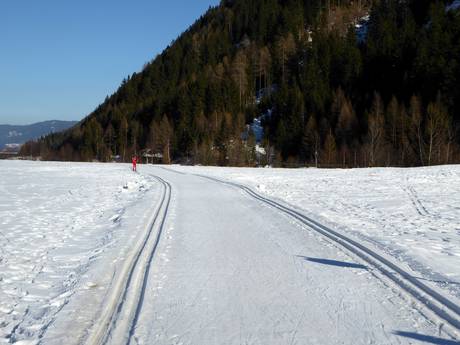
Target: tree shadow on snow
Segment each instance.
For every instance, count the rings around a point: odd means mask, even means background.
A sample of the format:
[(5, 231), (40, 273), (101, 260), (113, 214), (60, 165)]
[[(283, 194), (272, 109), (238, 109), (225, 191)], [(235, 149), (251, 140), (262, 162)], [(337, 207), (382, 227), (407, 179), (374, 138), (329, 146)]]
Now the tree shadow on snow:
[(428, 344), (447, 345), (460, 345), (459, 341), (440, 338), (421, 334), (411, 332), (397, 331), (392, 333), (396, 334), (395, 335), (416, 340), (423, 342), (430, 343)]
[(303, 256), (298, 255), (297, 257), (304, 259), (306, 261), (317, 263), (325, 265), (340, 267), (349, 268), (364, 269), (368, 269), (368, 267), (360, 264), (353, 263), (334, 260), (315, 258), (314, 258)]

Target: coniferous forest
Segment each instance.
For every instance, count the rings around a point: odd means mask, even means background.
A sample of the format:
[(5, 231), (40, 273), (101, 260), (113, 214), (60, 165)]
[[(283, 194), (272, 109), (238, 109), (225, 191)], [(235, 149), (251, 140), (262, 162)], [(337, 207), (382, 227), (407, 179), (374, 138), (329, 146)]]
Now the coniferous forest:
[[(411, 166), (460, 163), (460, 10), (449, 1), (413, 0), (353, 0), (223, 0), (219, 6), (212, 8), (141, 71), (126, 78), (116, 93), (109, 97), (91, 114), (72, 129), (23, 145), (22, 154), (36, 156), (49, 160), (112, 161), (116, 155), (123, 161), (129, 161), (132, 155), (147, 151), (156, 154), (165, 163), (247, 166), (263, 165), (290, 166), (318, 165), (324, 167)], [(264, 135), (258, 139), (250, 128), (255, 119), (260, 120)]]

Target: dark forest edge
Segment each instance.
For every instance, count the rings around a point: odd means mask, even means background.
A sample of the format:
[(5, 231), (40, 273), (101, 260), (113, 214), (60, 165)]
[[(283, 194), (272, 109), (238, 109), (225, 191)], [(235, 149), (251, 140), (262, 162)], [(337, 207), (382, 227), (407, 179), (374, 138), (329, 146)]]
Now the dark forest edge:
[[(415, 166), (460, 163), (460, 11), (448, 8), (452, 1), (413, 0), (409, 1), (385, 0), (376, 1), (264, 0), (228, 0), (211, 9), (139, 73), (135, 73), (124, 81), (116, 93), (105, 100), (95, 111), (73, 128), (24, 145), (20, 155), (39, 157), (46, 160), (91, 161), (110, 161), (117, 155), (123, 161), (129, 160), (132, 155), (147, 151), (162, 157), (163, 163), (178, 163), (232, 166), (251, 166), (262, 165), (285, 166), (360, 167), (371, 166)], [(256, 138), (247, 127), (255, 118), (260, 118), (265, 133), (256, 148)], [(369, 13), (366, 36), (356, 30), (356, 24)]]

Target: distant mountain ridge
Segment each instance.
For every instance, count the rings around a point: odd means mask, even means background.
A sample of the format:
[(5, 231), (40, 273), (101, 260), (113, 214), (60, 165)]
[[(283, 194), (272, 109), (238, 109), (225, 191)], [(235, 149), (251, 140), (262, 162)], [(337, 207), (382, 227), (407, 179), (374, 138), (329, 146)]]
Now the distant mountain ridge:
[(0, 150), (11, 150), (30, 140), (34, 140), (52, 133), (63, 131), (78, 123), (75, 121), (65, 121), (51, 120), (28, 125), (0, 125)]

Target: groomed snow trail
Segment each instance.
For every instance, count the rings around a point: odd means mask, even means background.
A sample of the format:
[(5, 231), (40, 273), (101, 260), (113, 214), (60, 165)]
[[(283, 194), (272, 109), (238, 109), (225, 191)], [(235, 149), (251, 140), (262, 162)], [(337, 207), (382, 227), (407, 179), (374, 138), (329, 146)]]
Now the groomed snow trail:
[(460, 304), (453, 298), (445, 295), (437, 289), (424, 283), (393, 261), (363, 244), (358, 242), (354, 239), (325, 226), (303, 214), (299, 211), (263, 196), (246, 186), (232, 182), (226, 181), (203, 175), (196, 175), (219, 183), (226, 184), (241, 189), (250, 196), (292, 217), (308, 227), (341, 246), (367, 263), (385, 277), (389, 279), (418, 302), (423, 305), (424, 311), (432, 314), (438, 322), (446, 322), (449, 328), (449, 333), (453, 336), (460, 334)]
[(113, 282), (109, 296), (106, 300), (101, 316), (97, 321), (93, 329), (90, 330), (90, 337), (84, 342), (88, 345), (99, 345), (108, 343), (113, 344), (125, 344), (129, 342), (129, 338), (135, 325), (141, 309), (145, 294), (146, 281), (153, 257), (161, 237), (171, 198), (171, 188), (169, 184), (161, 178), (155, 177), (162, 184), (163, 188), (162, 197), (143, 236), (132, 251), (130, 256), (126, 259), (117, 280)]
[(397, 168), (337, 169), (276, 169), (197, 167), (172, 166), (174, 170), (205, 175), (243, 184), (264, 195), (292, 206), (321, 223), (380, 251), (395, 259), (401, 266), (408, 267), (419, 279), (434, 285), (460, 300), (460, 206), (460, 165), (401, 169)]
[(413, 306), (406, 293), (391, 283), (386, 283), (369, 263), (309, 228), (285, 212), (262, 205), (261, 201), (249, 197), (245, 191), (197, 176), (179, 174), (154, 167), (144, 167), (144, 174), (153, 173), (170, 182), (176, 193), (172, 203), (171, 217), (156, 251), (147, 282), (141, 312), (131, 333), (130, 344), (399, 344), (415, 344), (429, 341), (448, 344), (455, 343), (439, 333), (440, 324), (431, 321)]
[[(127, 164), (101, 164), (0, 162), (2, 180), (0, 200), (0, 344), (35, 345), (163, 344), (167, 345), (264, 344), (425, 344), (460, 345), (455, 338), (459, 301), (443, 288), (415, 273), (409, 265), (396, 259), (377, 246), (316, 216), (326, 198), (317, 193), (311, 196), (306, 183), (292, 177), (294, 173), (304, 175), (312, 172), (275, 170), (276, 179), (290, 178), (311, 201), (307, 208), (295, 207), (263, 188), (228, 176), (232, 169), (140, 166), (140, 174), (133, 174)], [(419, 189), (406, 182), (407, 188), (400, 190), (416, 217), (435, 219), (442, 210), (424, 197), (420, 197)], [(242, 175), (271, 174), (271, 169), (242, 169), (237, 172)], [(269, 191), (280, 184), (264, 184)], [(328, 196), (338, 198), (329, 188)], [(366, 232), (367, 225), (355, 229)], [(322, 200), (315, 209), (314, 203), (318, 198)], [(209, 174), (207, 170), (223, 174)], [(359, 177), (362, 171), (352, 173)], [(376, 182), (368, 188), (376, 188)]]

